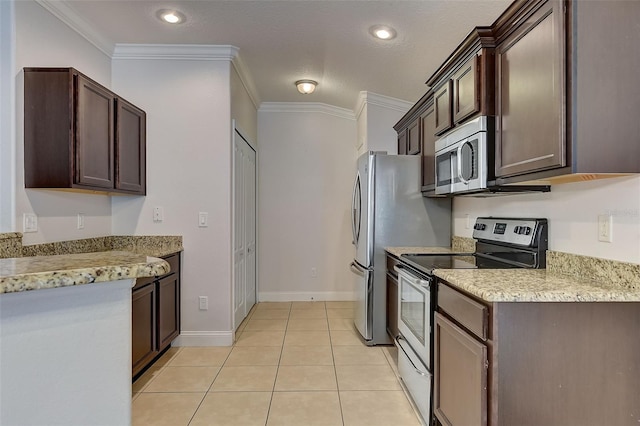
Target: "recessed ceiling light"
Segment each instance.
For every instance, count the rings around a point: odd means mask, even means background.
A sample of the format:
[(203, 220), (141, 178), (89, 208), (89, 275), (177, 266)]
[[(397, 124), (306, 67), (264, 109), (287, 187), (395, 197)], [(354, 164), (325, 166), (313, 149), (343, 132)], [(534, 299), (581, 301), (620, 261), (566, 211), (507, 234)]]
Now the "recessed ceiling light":
[(395, 38), (397, 34), (395, 30), (392, 27), (384, 25), (375, 25), (369, 28), (369, 32), (375, 37), (382, 40), (389, 40)]
[(158, 18), (167, 23), (174, 24), (178, 24), (183, 23), (186, 19), (185, 15), (178, 11), (174, 10), (162, 9), (157, 12)]

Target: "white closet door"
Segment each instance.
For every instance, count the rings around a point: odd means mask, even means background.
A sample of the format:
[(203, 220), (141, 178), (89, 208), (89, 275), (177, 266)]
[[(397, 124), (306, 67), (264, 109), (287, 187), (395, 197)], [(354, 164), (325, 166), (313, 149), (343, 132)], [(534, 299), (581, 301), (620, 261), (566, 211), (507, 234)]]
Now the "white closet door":
[(256, 267), (257, 263), (256, 250), (256, 152), (237, 131), (234, 131), (233, 153), (234, 178), (233, 193), (234, 201), (233, 205), (234, 231), (233, 241), (234, 263), (233, 305), (234, 311), (234, 328), (237, 328), (256, 302)]
[(243, 175), (245, 201), (244, 205), (245, 209), (245, 244), (246, 248), (245, 265), (246, 270), (245, 279), (246, 284), (245, 299), (246, 315), (256, 302), (256, 220), (256, 152), (247, 145), (246, 155), (244, 157), (244, 177)]
[(233, 242), (234, 264), (234, 287), (233, 291), (234, 297), (233, 305), (234, 311), (234, 324), (236, 328), (246, 316), (245, 291), (246, 284), (245, 281), (245, 224), (244, 217), (245, 213), (244, 192), (244, 176), (243, 172), (244, 154), (237, 137), (234, 140), (234, 235)]

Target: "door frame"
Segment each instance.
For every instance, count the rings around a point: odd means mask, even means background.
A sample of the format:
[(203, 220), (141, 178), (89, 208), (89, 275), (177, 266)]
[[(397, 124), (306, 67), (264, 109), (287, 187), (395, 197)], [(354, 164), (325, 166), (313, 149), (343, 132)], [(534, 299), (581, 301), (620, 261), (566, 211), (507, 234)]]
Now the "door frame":
[(236, 235), (235, 196), (235, 169), (234, 152), (236, 139), (239, 135), (255, 153), (256, 157), (255, 166), (256, 187), (255, 188), (255, 207), (256, 205), (255, 224), (256, 228), (255, 233), (256, 244), (255, 251), (256, 262), (255, 269), (256, 291), (256, 303), (258, 302), (259, 276), (258, 272), (259, 258), (258, 242), (259, 234), (259, 223), (257, 214), (259, 197), (258, 184), (258, 179), (259, 155), (256, 143), (245, 136), (246, 134), (239, 128), (235, 119), (231, 119), (231, 204), (231, 238), (230, 242), (231, 278), (230, 285), (231, 289), (230, 306), (230, 314), (231, 330), (233, 333), (233, 340), (235, 343), (235, 334), (238, 324), (235, 324), (235, 314), (234, 310), (235, 302), (235, 274), (234, 243)]

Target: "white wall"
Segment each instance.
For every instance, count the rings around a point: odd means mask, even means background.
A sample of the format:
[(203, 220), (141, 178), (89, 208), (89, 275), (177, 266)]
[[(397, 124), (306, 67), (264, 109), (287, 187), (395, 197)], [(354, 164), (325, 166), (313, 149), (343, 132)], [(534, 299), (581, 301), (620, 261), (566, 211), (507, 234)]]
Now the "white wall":
[[(23, 110), (23, 67), (74, 67), (106, 87), (110, 87), (111, 79), (111, 59), (34, 1), (16, 1), (15, 6), (15, 62), (13, 73), (17, 101), (15, 107), (16, 121), (15, 140), (6, 140), (4, 133), (2, 141), (3, 151), (10, 149), (5, 144), (15, 143), (15, 222), (13, 231), (22, 231), (22, 213), (37, 213), (39, 230), (35, 233), (24, 234), (23, 243), (28, 244), (111, 235), (111, 198), (103, 195), (83, 194), (28, 189), (24, 189)], [(77, 230), (77, 213), (85, 213), (85, 229)], [(6, 196), (3, 192), (3, 205)]]
[[(471, 224), (477, 216), (538, 217), (545, 217), (549, 219), (549, 249), (551, 250), (635, 263), (640, 263), (640, 177), (634, 176), (552, 186), (551, 192), (525, 195), (514, 195), (486, 198), (458, 197), (454, 198), (454, 235), (471, 238), (472, 230), (466, 228), (466, 214), (470, 214)], [(611, 214), (613, 221), (613, 241), (609, 243), (598, 241), (598, 218), (599, 214)]]
[[(116, 56), (113, 61), (113, 83), (115, 91), (122, 93), (147, 112), (147, 196), (138, 198), (117, 197), (113, 199), (113, 234), (141, 234), (182, 235), (184, 244), (182, 285), (182, 331), (178, 344), (189, 345), (213, 345), (230, 344), (233, 336), (231, 318), (231, 169), (230, 61), (217, 61), (178, 59), (120, 59)], [(198, 212), (209, 212), (209, 228), (198, 228)], [(153, 209), (156, 205), (164, 209), (164, 222), (153, 223)], [(198, 310), (198, 296), (209, 296), (209, 309), (205, 311)]]
[(363, 91), (359, 95), (355, 110), (358, 124), (358, 135), (357, 139), (358, 155), (368, 151), (385, 151), (391, 154), (397, 154), (397, 133), (393, 127), (406, 113), (412, 107), (412, 103), (401, 100)]
[(0, 8), (0, 232), (9, 232), (14, 231), (15, 163), (15, 108), (14, 57), (15, 52), (14, 9), (12, 1), (0, 1)]
[[(337, 300), (353, 298), (355, 283), (348, 266), (353, 257), (350, 220), (351, 192), (355, 172), (357, 125), (352, 112), (317, 104), (262, 104), (258, 112), (259, 156), (258, 190), (260, 194), (258, 212), (258, 257), (259, 263), (258, 274), (259, 300)], [(318, 277), (312, 277), (311, 268), (316, 268)]]

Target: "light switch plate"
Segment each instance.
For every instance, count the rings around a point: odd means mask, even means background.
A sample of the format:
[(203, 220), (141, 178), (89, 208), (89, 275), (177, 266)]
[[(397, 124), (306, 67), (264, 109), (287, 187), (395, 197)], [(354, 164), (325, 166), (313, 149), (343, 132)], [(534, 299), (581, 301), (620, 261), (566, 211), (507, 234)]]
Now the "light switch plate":
[(200, 227), (208, 227), (208, 212), (199, 212), (198, 225)]

